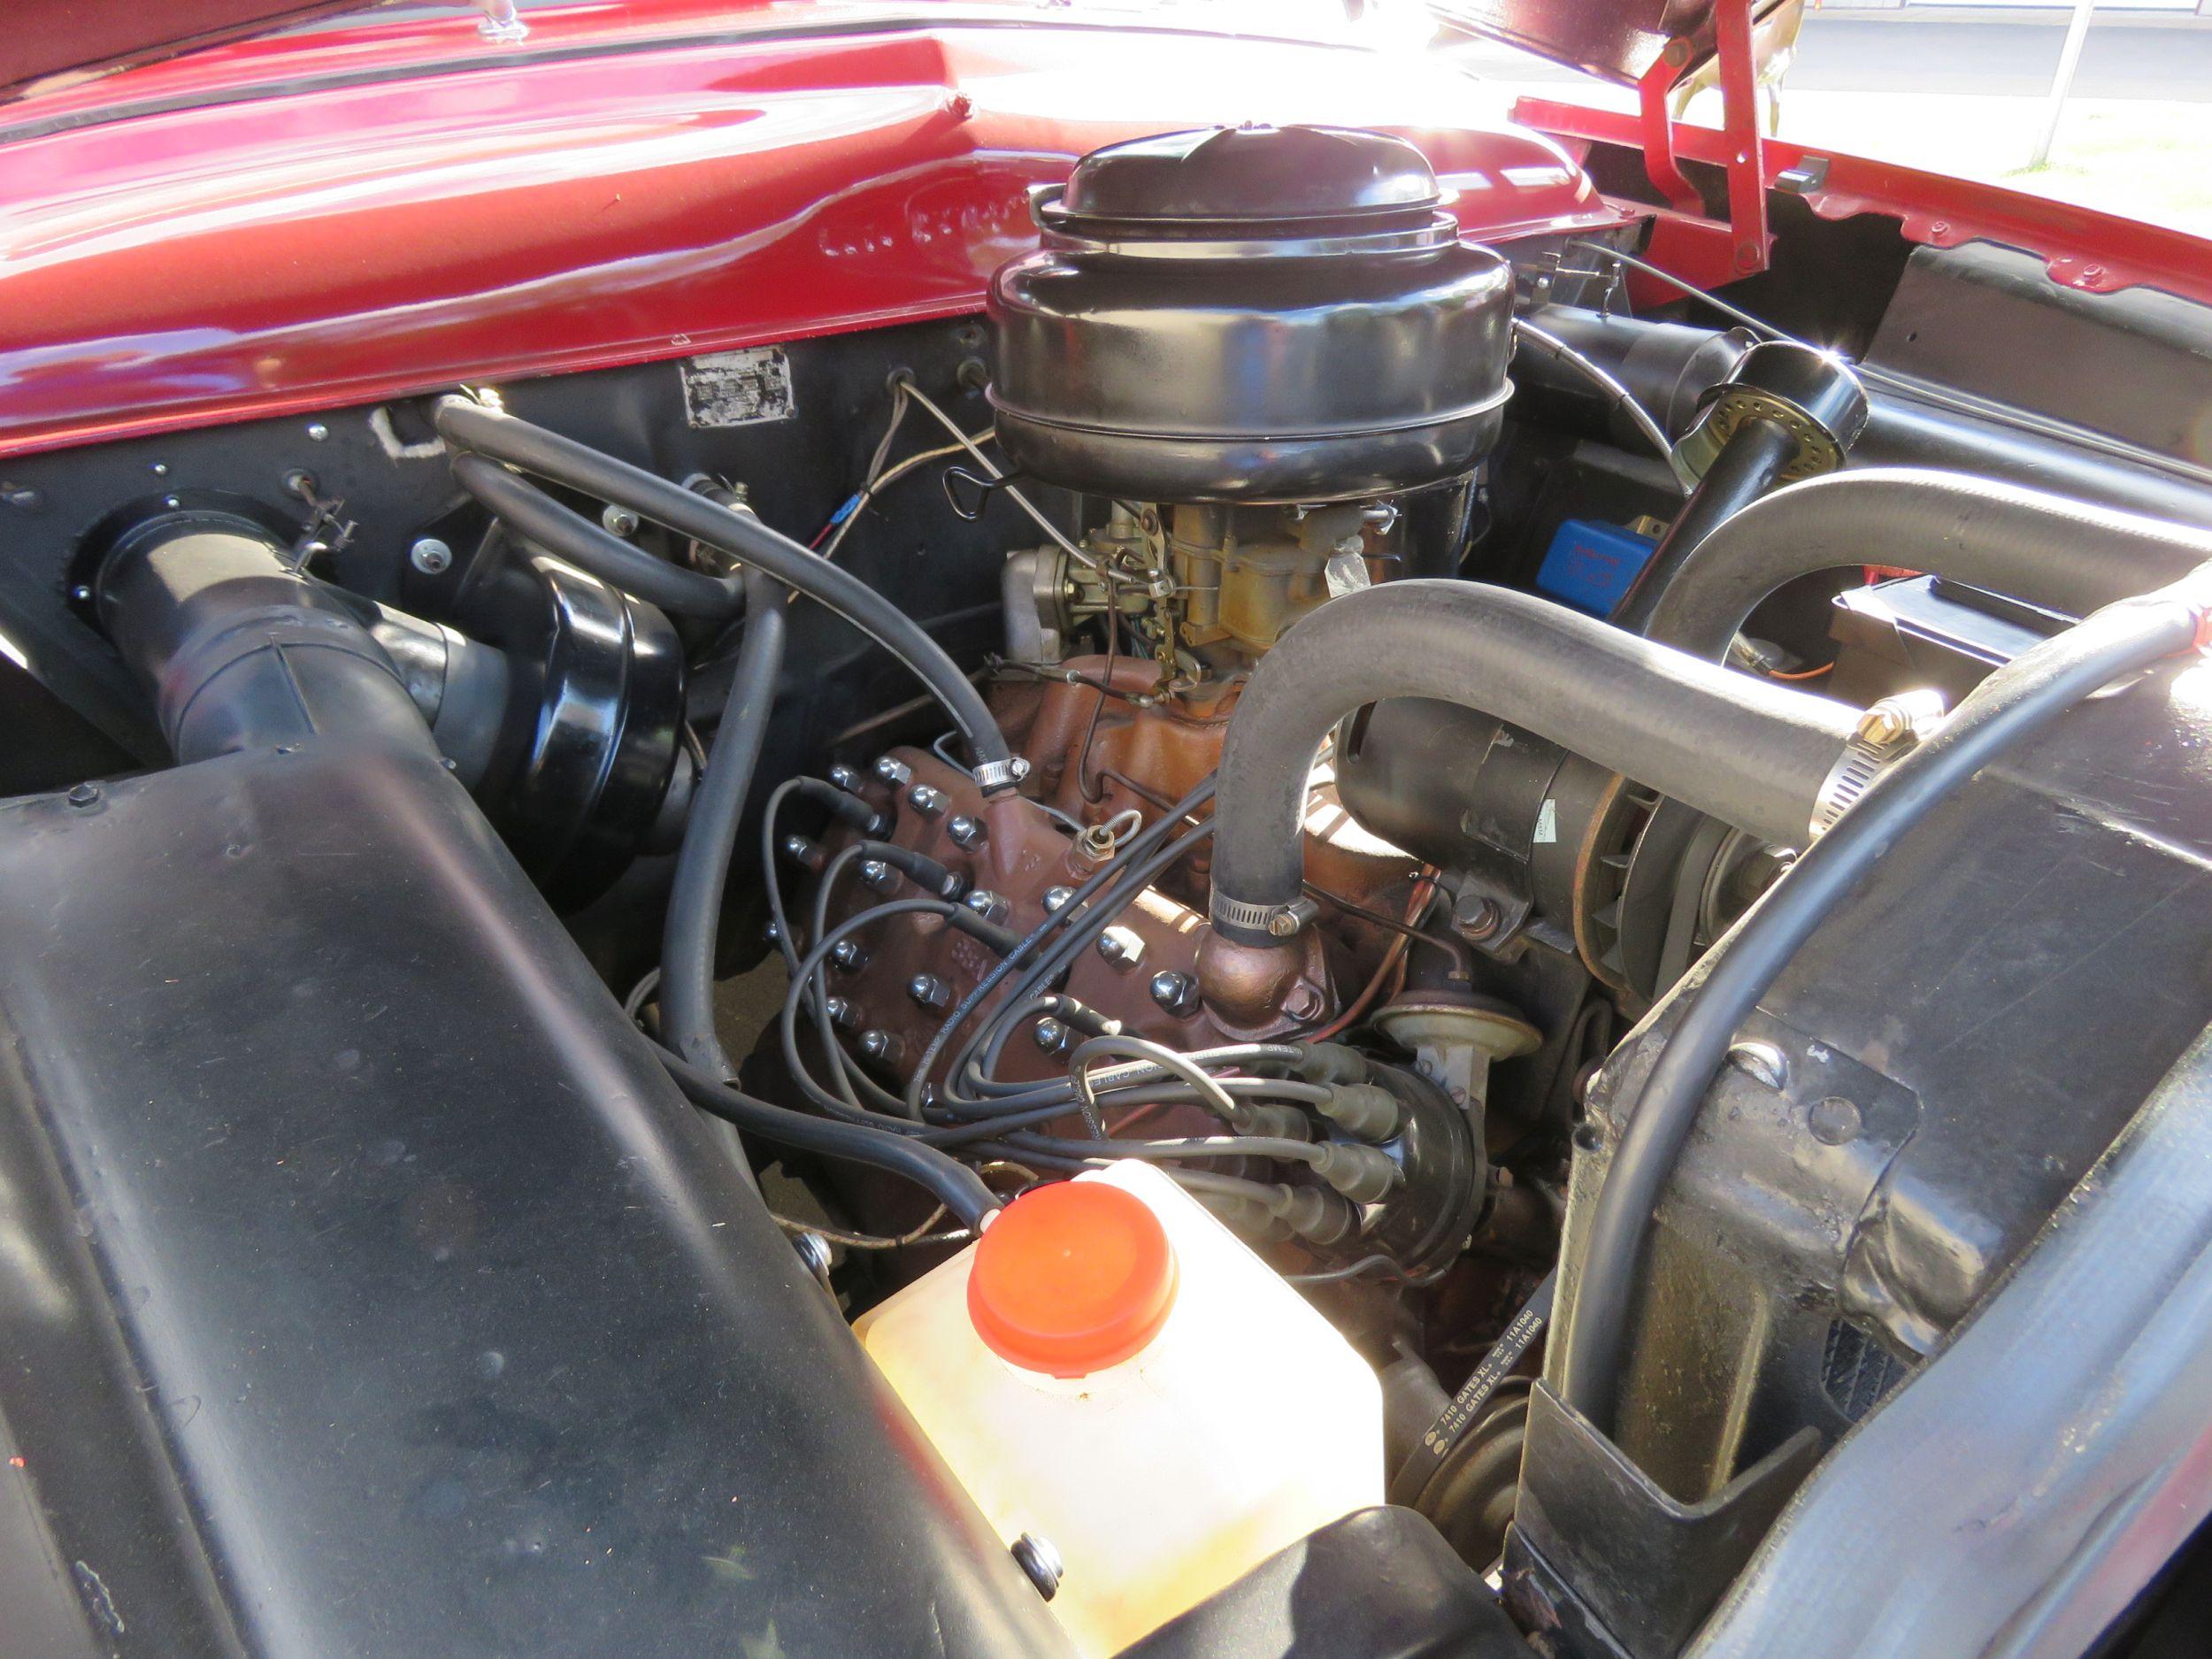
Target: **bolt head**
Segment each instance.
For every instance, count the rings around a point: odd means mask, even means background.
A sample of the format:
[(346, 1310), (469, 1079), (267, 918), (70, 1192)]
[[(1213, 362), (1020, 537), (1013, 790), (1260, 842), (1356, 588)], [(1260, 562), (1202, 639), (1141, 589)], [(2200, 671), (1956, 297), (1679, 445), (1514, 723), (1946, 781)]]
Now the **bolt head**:
[(1865, 710), (1858, 724), (1857, 733), (1864, 741), (1870, 743), (1885, 745), (1897, 741), (1908, 733), (1909, 726), (1903, 713), (1896, 709), (1878, 703)]
[(1137, 965), (1144, 953), (1145, 942), (1142, 937), (1126, 927), (1111, 926), (1099, 936), (1096, 948), (1101, 956), (1116, 968), (1125, 971)]
[(1068, 1026), (1056, 1018), (1047, 1018), (1039, 1020), (1033, 1028), (1033, 1038), (1036, 1047), (1046, 1053), (1059, 1053), (1067, 1047), (1070, 1034)]
[(856, 793), (863, 786), (864, 780), (860, 773), (851, 767), (838, 763), (828, 769), (828, 780), (835, 787), (848, 793)]
[(981, 843), (986, 838), (985, 827), (977, 818), (964, 815), (958, 815), (949, 820), (948, 826), (949, 836), (956, 844), (964, 849), (971, 849)]
[(859, 866), (859, 874), (864, 882), (878, 891), (887, 891), (896, 884), (897, 878), (888, 864), (882, 860), (865, 860)]
[(602, 511), (601, 520), (603, 527), (615, 536), (626, 539), (634, 534), (640, 526), (640, 515), (628, 508), (615, 504), (610, 504)]
[(1775, 1045), (1764, 1041), (1747, 1041), (1733, 1045), (1728, 1051), (1727, 1061), (1736, 1070), (1770, 1089), (1778, 1093), (1787, 1090), (1790, 1076), (1788, 1057)]
[(1073, 898), (1073, 889), (1064, 886), (1054, 886), (1047, 889), (1042, 899), (1044, 909), (1049, 913), (1056, 913), (1065, 906)]
[(1199, 1000), (1197, 983), (1192, 975), (1171, 970), (1164, 970), (1151, 976), (1148, 987), (1154, 1002), (1165, 1011), (1181, 1018), (1194, 1011)]
[(872, 1059), (881, 1059), (888, 1052), (890, 1042), (889, 1033), (880, 1029), (872, 1028), (861, 1033), (857, 1041), (857, 1048), (864, 1056)]
[(1055, 1596), (1065, 1569), (1061, 1555), (1049, 1540), (1036, 1533), (1024, 1532), (1010, 1548), (1012, 1555), (1043, 1600), (1049, 1601)]
[(878, 778), (896, 787), (902, 787), (911, 778), (911, 769), (890, 755), (877, 757), (872, 768)]
[(943, 792), (926, 784), (915, 784), (908, 793), (907, 803), (916, 811), (928, 817), (935, 817), (942, 812), (948, 803), (948, 798)]
[(326, 424), (319, 422), (310, 422), (305, 428), (306, 436), (312, 442), (319, 442), (326, 441), (330, 435), (330, 430)]
[(417, 540), (410, 548), (410, 561), (413, 567), (426, 574), (439, 575), (449, 568), (453, 560), (452, 550), (447, 542), (436, 537), (424, 537)]
[(66, 799), (70, 804), (80, 807), (86, 807), (93, 804), (100, 799), (102, 791), (97, 782), (85, 781), (74, 785), (66, 792)]

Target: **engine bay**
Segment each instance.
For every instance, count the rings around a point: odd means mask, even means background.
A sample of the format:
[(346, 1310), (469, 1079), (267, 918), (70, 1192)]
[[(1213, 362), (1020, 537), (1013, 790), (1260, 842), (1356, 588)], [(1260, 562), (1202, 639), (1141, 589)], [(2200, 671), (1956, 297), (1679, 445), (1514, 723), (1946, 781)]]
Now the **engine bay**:
[[(2061, 1221), (2124, 1189), (2154, 1105), (2180, 1089), (2208, 1018), (2207, 481), (1873, 362), (1836, 280), (1706, 296), (1645, 260), (1647, 220), (1528, 218), (1511, 176), (1544, 142), (1502, 129), (1488, 225), (1410, 142), (1377, 131), (1252, 124), (1110, 143), (1030, 196), (1033, 244), (995, 266), (986, 311), (27, 454), (8, 460), (6, 626), (24, 641), (0, 841), (11, 1198), (31, 1285), (102, 1312), (39, 1326), (40, 1364), (117, 1432), (67, 1436), (53, 1399), (0, 1390), (7, 1428), (55, 1481), (142, 1494), (67, 1536), (58, 1562), (106, 1561), (148, 1651), (219, 1652), (207, 1609), (257, 1583), (249, 1651), (645, 1651), (720, 1619), (746, 1653), (1201, 1655), (1806, 1653), (1799, 1557), (1879, 1577), (1879, 1552), (1818, 1533), (1847, 1484), (2032, 1291)], [(1119, 1347), (1079, 1323), (1094, 1293), (1122, 1310), (1148, 1261), (1152, 1322)], [(649, 1560), (611, 1603), (554, 1563)], [(2123, 1469), (2031, 1486), (2075, 1507), (2146, 1476)], [(1924, 249), (1895, 291), (1972, 279)], [(2091, 1371), (2133, 1338), (2065, 1337)], [(1973, 1444), (1955, 1420), (1899, 1456)], [(2016, 1568), (2050, 1564), (2024, 1513)], [(373, 1627), (328, 1609), (388, 1597)]]

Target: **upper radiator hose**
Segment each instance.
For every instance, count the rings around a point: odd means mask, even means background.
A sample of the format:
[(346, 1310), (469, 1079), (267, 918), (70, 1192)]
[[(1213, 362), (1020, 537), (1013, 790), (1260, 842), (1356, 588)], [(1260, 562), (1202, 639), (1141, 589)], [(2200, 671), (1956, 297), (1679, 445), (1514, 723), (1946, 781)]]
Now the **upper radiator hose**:
[(1801, 845), (1817, 798), (1858, 717), (1844, 705), (1732, 672), (1642, 640), (1541, 599), (1491, 586), (1444, 580), (1410, 580), (1345, 595), (1305, 618), (1257, 666), (1232, 719), (1219, 770), (1212, 916), (1217, 933), (1240, 944), (1281, 941), (1297, 930), (1302, 873), (1301, 823), (1309, 772), (1320, 743), (1339, 719), (1368, 703), (1392, 697), (1431, 698), (1468, 706), (1533, 733), (1778, 845)]
[(1838, 473), (1786, 487), (1717, 525), (1667, 579), (1648, 610), (1647, 638), (1717, 661), (1758, 603), (1792, 580), (1822, 571), (1879, 560), (1989, 589), (2077, 615), (2183, 577), (2212, 556), (2212, 532), (2119, 511), (1985, 479), (1895, 467)]

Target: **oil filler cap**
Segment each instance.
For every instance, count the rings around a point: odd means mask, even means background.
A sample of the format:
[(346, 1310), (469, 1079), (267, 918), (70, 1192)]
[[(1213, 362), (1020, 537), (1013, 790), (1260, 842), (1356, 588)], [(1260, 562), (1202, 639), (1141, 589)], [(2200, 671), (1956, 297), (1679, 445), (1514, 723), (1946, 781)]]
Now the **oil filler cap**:
[(1087, 1375), (1135, 1356), (1157, 1333), (1172, 1307), (1177, 1289), (1177, 1267), (1171, 1246), (1157, 1217), (1141, 1200), (1118, 1187), (1091, 1180), (1073, 1180), (1033, 1189), (1009, 1204), (985, 1230), (974, 1250), (968, 1287), (968, 1309), (976, 1333), (988, 1348), (1015, 1366), (1065, 1379)]

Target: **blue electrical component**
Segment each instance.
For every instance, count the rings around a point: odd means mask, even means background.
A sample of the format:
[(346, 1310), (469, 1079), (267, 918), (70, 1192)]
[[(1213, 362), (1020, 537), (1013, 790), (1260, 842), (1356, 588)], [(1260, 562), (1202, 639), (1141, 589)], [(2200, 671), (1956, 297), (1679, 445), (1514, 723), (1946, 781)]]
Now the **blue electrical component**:
[(1610, 614), (1648, 561), (1657, 541), (1624, 527), (1601, 521), (1570, 519), (1559, 525), (1537, 574), (1536, 586), (1540, 591), (1577, 608), (1603, 617)]

